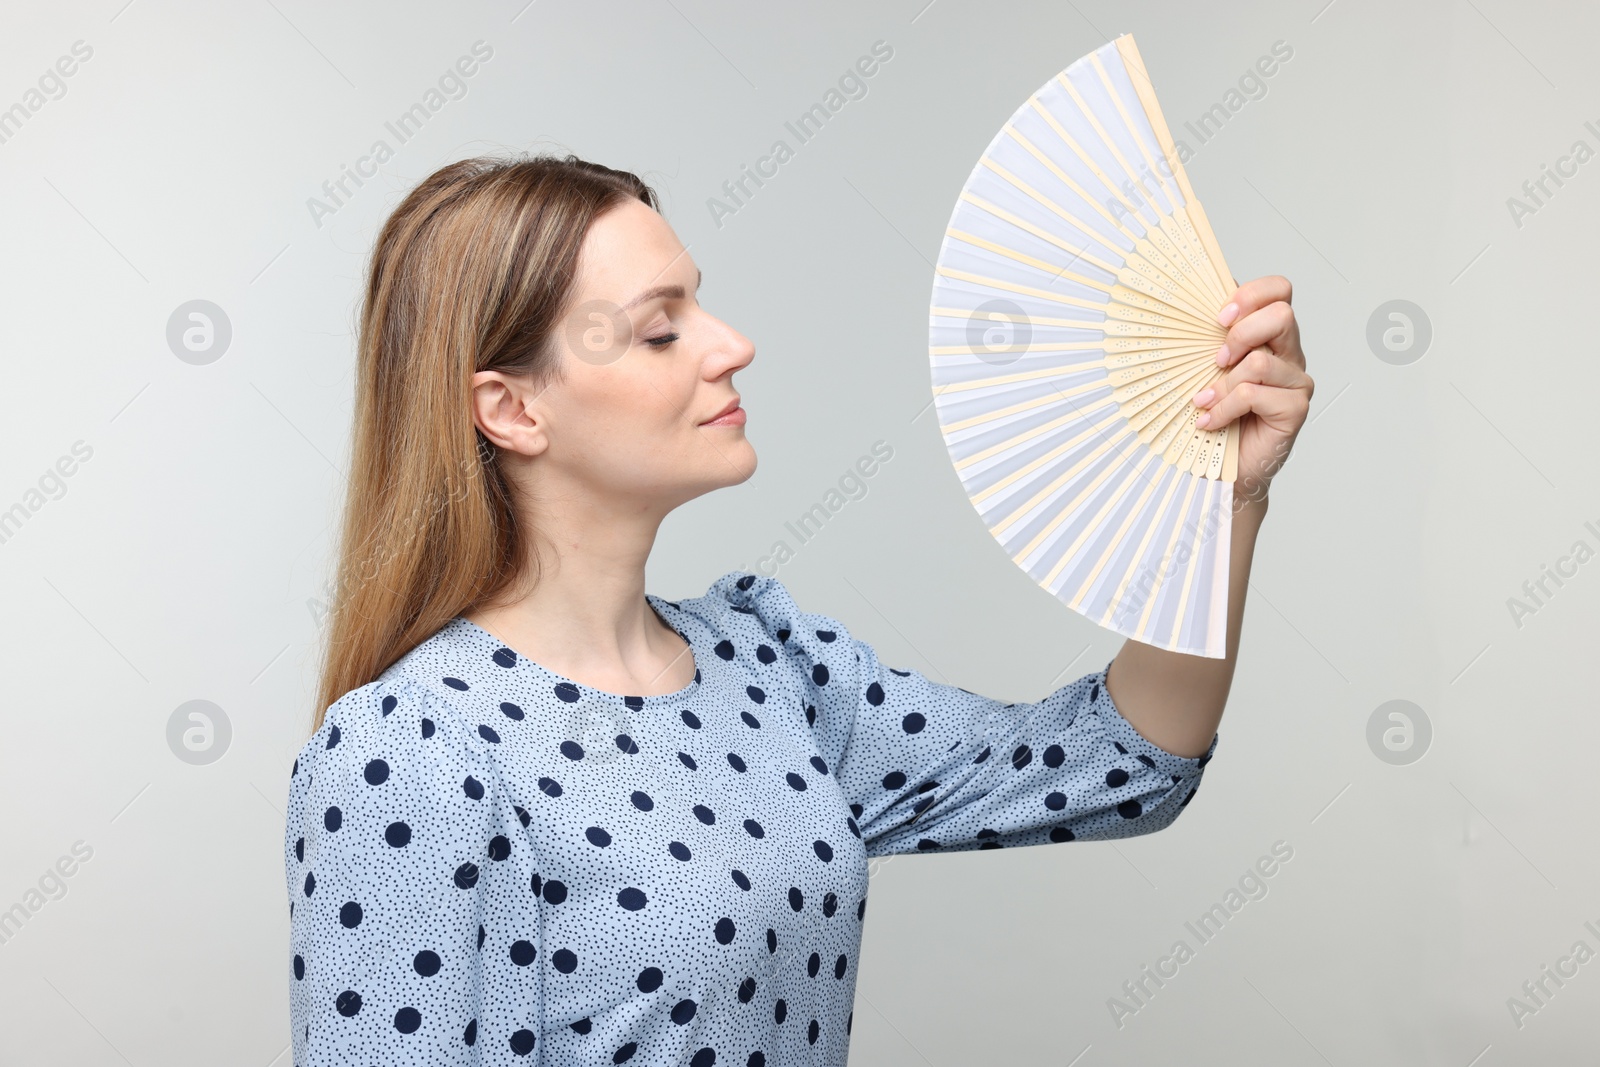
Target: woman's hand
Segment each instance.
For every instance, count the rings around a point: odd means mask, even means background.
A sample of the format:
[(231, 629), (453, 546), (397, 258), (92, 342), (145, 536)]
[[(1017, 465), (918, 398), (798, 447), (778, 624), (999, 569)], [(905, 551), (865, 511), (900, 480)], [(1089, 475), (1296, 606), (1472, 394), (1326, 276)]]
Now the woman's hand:
[(1264, 499), (1273, 476), (1286, 460), (1305, 421), (1314, 388), (1313, 379), (1305, 373), (1306, 363), (1291, 302), (1292, 288), (1287, 277), (1264, 276), (1240, 285), (1217, 317), (1220, 324), (1228, 328), (1226, 342), (1217, 355), (1218, 365), (1227, 371), (1217, 385), (1201, 391), (1191, 401), (1204, 410), (1197, 425), (1203, 429), (1218, 429), (1238, 420), (1239, 446), (1238, 470), (1234, 487), (1236, 507)]
[(1307, 374), (1296, 321), (1290, 305), (1291, 285), (1283, 276), (1263, 276), (1238, 287), (1217, 319), (1229, 332), (1216, 360), (1224, 371), (1217, 385), (1198, 393), (1192, 401), (1203, 410), (1201, 428), (1219, 429), (1237, 420), (1240, 438), (1231, 533), (1226, 654), (1221, 660), (1180, 653), (1132, 640), (1126, 641), (1107, 671), (1106, 688), (1115, 706), (1142, 737), (1174, 754), (1195, 759), (1208, 751), (1223, 712), (1235, 667), (1255, 542), (1265, 514), (1267, 490), (1274, 473), (1283, 465), (1306, 418), (1314, 383)]

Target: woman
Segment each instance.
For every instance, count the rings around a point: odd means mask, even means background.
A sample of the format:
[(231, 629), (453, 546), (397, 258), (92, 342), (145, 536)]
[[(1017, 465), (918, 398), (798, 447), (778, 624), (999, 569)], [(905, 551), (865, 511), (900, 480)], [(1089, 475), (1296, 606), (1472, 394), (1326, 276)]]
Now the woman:
[(1111, 664), (1030, 704), (1006, 704), (886, 666), (838, 620), (800, 610), (775, 578), (729, 571), (699, 597), (672, 603), (644, 592), (645, 561), (663, 517), (688, 499), (748, 479), (757, 466), (732, 378), (753, 359), (751, 341), (698, 306), (699, 272), (637, 177), (570, 157), (453, 163), (421, 183), (385, 223), (372, 260), (361, 327), (353, 470), (318, 719), (293, 768), (284, 852), (291, 913), (294, 1063), (842, 1064), (847, 1056), (870, 856), (1137, 836), (1169, 826), (1193, 795), (1211, 751), (1233, 670), (1249, 565), (1271, 478), (1303, 421), (1310, 392), (1284, 278), (1242, 285), (1220, 321), (1232, 327), (1219, 362), (1233, 367), (1221, 396), (1198, 398), (1218, 427), (1244, 416), (1226, 661), (1208, 660), (1127, 642)]

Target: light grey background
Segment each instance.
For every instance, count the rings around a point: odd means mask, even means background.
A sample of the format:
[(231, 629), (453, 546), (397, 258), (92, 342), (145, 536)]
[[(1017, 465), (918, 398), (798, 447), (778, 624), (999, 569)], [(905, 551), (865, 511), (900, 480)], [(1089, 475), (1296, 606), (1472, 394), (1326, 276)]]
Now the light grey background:
[[(28, 511), (0, 548), (4, 706), (0, 907), (39, 905), (0, 947), (0, 1063), (287, 1065), (287, 924), (281, 846), (289, 764), (308, 729), (318, 622), (346, 456), (358, 283), (375, 229), (403, 191), (442, 163), (485, 150), (554, 147), (643, 174), (705, 275), (702, 303), (756, 341), (756, 361), (736, 377), (761, 465), (751, 481), (689, 504), (666, 524), (648, 573), (651, 592), (687, 597), (787, 540), (797, 553), (777, 574), (804, 609), (835, 615), (893, 664), (1006, 700), (1031, 700), (1106, 663), (1120, 645), (1034, 585), (993, 542), (961, 492), (931, 412), (925, 336), (933, 259), (960, 185), (1003, 120), (1051, 75), (1118, 32), (1134, 31), (1174, 133), (1218, 102), (1277, 40), (1294, 52), (1187, 165), (1236, 276), (1288, 275), (1318, 393), (1258, 544), (1238, 675), (1205, 787), (1171, 830), (1125, 842), (897, 858), (876, 869), (855, 1016), (853, 1062), (874, 1065), (1207, 1063), (1500, 1065), (1568, 1062), (1597, 1046), (1600, 961), (1590, 961), (1519, 1027), (1506, 1001), (1581, 940), (1600, 951), (1600, 865), (1594, 832), (1599, 562), (1588, 560), (1519, 626), (1507, 602), (1581, 540), (1600, 549), (1591, 403), (1600, 382), (1592, 329), (1600, 159), (1589, 160), (1518, 221), (1506, 202), (1580, 140), (1600, 150), (1595, 7), (1575, 2), (1016, 3), (738, 5), (689, 0), (620, 4), (101, 0), (6, 6), (0, 21), (0, 108), (12, 106), (80, 39), (93, 55), (0, 146), (4, 379), (0, 506)], [(1159, 957), (1278, 840), (1294, 857), (1119, 1030), (1106, 1003)], [(706, 201), (772, 146), (879, 39), (894, 56), (743, 208), (717, 226)], [(173, 310), (199, 298), (222, 307), (233, 329), (228, 351), (205, 366), (179, 360), (165, 339)], [(1368, 748), (1368, 717), (1396, 698), (1423, 708), (1434, 734), (1422, 760), (1392, 766)], [(1393, 366), (1367, 346), (1368, 317), (1391, 299), (1423, 308), (1434, 336), (1421, 360)], [(403, 146), (384, 129), (480, 39), (494, 56)], [(232, 727), (223, 757), (197, 766), (168, 747), (175, 708), (211, 700)], [(808, 544), (787, 531), (881, 438), (895, 454)], [(318, 227), (306, 202), (382, 136), (396, 155)], [(39, 497), (28, 492), (80, 440), (93, 455)], [(78, 841), (93, 853), (56, 884), (46, 874)]]

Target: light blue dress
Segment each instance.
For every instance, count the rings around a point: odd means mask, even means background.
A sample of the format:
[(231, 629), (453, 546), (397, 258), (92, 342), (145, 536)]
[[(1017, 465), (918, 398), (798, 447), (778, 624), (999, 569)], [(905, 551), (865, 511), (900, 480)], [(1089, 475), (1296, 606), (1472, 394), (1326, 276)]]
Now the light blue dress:
[(1132, 837), (1168, 827), (1192, 797), (1210, 757), (1180, 758), (1143, 739), (1111, 704), (1101, 670), (1063, 686), (1036, 703), (1009, 704), (884, 665), (835, 618), (799, 610), (779, 580), (732, 571), (717, 579), (703, 596), (674, 603), (646, 594), (651, 607), (689, 643), (697, 668), (693, 683), (671, 695), (631, 697), (589, 690), (521, 656), (458, 616), (370, 683), (341, 697), (299, 753), (290, 781), (284, 857), (292, 923), (289, 969), (295, 1065), (441, 1064), (836, 1065), (847, 1061), (871, 856)]

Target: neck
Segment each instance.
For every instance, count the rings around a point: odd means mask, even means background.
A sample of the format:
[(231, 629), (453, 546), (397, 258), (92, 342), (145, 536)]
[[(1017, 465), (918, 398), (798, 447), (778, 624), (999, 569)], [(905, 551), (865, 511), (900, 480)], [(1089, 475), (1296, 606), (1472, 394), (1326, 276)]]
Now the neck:
[(645, 564), (663, 516), (637, 510), (630, 515), (565, 500), (541, 507), (536, 521), (529, 515), (523, 528), (540, 531), (542, 572), (535, 581), (533, 566), (526, 568), (530, 579), (492, 605), (482, 605), (463, 614), (527, 659), (580, 684), (611, 693), (647, 696), (674, 692), (690, 683), (696, 666), (684, 640), (656, 614), (645, 599)]

